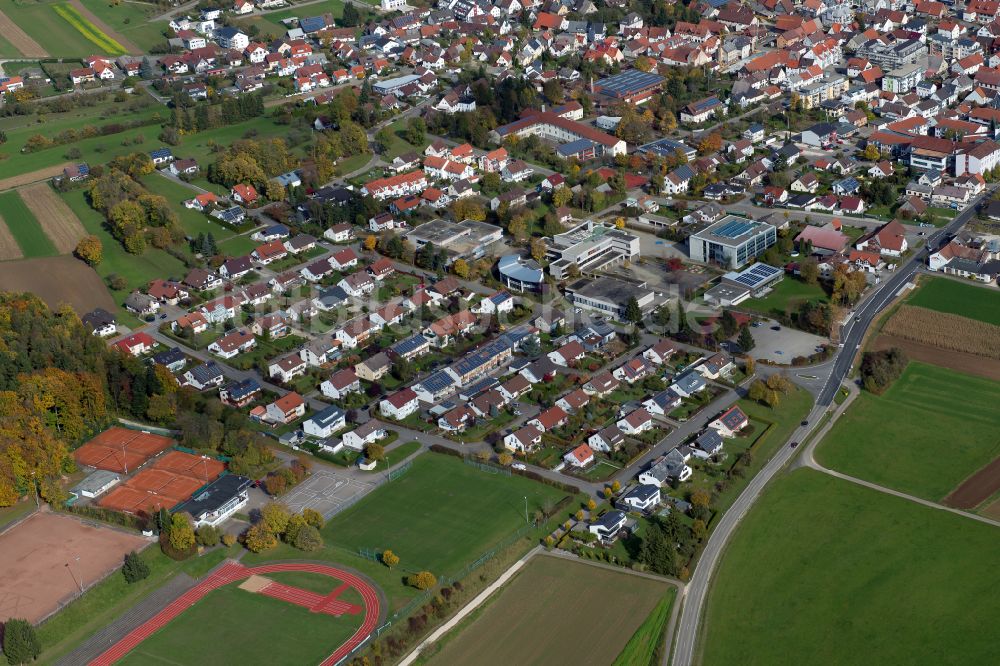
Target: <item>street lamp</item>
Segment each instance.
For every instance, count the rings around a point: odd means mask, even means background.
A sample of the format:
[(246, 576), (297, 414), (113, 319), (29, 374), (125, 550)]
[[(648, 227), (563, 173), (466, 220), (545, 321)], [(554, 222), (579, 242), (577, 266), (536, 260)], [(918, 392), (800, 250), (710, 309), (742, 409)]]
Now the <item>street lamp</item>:
[[(77, 579), (77, 578), (73, 572), (69, 562), (68, 561), (65, 565), (74, 581), (80, 589), (81, 595), (84, 591), (84, 589), (81, 581)], [(78, 562), (80, 558), (78, 556), (73, 559)]]

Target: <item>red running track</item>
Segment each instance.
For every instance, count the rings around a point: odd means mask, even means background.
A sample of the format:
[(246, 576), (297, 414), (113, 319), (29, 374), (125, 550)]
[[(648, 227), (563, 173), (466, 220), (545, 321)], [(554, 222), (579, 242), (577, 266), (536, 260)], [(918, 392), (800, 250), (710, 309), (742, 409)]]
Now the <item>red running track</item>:
[[(376, 627), (380, 616), (380, 602), (375, 589), (360, 577), (332, 566), (301, 563), (280, 563), (248, 568), (234, 562), (228, 561), (208, 577), (169, 604), (152, 618), (132, 631), (96, 659), (90, 662), (90, 666), (109, 666), (121, 659), (152, 634), (166, 625), (210, 592), (230, 583), (243, 580), (252, 575), (262, 575), (275, 572), (296, 571), (321, 574), (340, 580), (345, 584), (333, 591), (339, 594), (347, 586), (353, 587), (359, 591), (364, 602), (365, 616), (362, 624), (354, 634), (322, 662), (319, 666), (334, 666), (347, 656), (367, 638)], [(332, 593), (327, 597), (322, 597), (318, 603), (326, 613), (336, 607)]]

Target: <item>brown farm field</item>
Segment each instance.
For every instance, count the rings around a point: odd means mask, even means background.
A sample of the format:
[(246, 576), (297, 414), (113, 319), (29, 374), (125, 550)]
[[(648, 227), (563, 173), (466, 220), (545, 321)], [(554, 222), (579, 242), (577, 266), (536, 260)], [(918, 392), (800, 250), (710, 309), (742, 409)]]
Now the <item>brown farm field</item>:
[(87, 234), (80, 221), (60, 196), (45, 182), (39, 182), (24, 187), (19, 190), (22, 199), (60, 253), (64, 254), (72, 252), (81, 238)]
[(944, 505), (967, 510), (977, 507), (995, 494), (1000, 488), (1000, 457), (980, 469), (964, 481), (943, 500)]
[(925, 344), (894, 336), (881, 334), (875, 340), (870, 349), (883, 350), (893, 347), (900, 347), (910, 359), (993, 380), (1000, 381), (1000, 360), (963, 352), (953, 351), (942, 349), (930, 344)]
[(21, 258), (23, 255), (18, 244), (7, 226), (5, 221), (0, 216), (0, 261), (12, 260)]
[(33, 39), (12, 20), (2, 12), (0, 12), (0, 34), (25, 56), (31, 58), (43, 58), (49, 55), (41, 45)]
[(957, 315), (903, 304), (882, 329), (883, 333), (948, 350), (1000, 359), (1000, 326)]
[(0, 579), (0, 623), (12, 617), (19, 617), (35, 623), (49, 615), (70, 597), (78, 595), (80, 585), (86, 588), (120, 566), (124, 555), (131, 550), (139, 550), (147, 544), (147, 540), (138, 535), (106, 527), (86, 524), (74, 518), (46, 511), (37, 512), (0, 535), (0, 569), (5, 573)]
[(12, 292), (31, 291), (53, 308), (68, 302), (80, 316), (98, 306), (112, 312), (117, 308), (103, 282), (94, 270), (82, 262), (69, 255), (28, 259), (0, 263), (0, 289)]
[(476, 664), (480, 666), (575, 664), (612, 664), (635, 631), (672, 587), (669, 583), (550, 556), (540, 555), (533, 558), (471, 621), (455, 629), (455, 634), (445, 637), (441, 649), (427, 660), (427, 664)]

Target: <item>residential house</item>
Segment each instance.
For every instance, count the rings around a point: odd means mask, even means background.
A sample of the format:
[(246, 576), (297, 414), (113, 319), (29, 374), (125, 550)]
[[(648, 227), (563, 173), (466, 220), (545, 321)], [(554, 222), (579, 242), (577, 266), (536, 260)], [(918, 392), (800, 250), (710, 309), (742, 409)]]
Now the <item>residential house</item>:
[(346, 416), (345, 411), (335, 406), (329, 406), (315, 414), (303, 422), (303, 432), (308, 436), (320, 439), (326, 439), (346, 427)]
[(583, 468), (593, 463), (595, 459), (595, 454), (588, 444), (585, 443), (578, 446), (563, 456), (563, 460), (572, 467)]
[(417, 412), (419, 401), (415, 392), (410, 388), (405, 388), (388, 396), (380, 402), (380, 411), (383, 416), (397, 420), (402, 420)]
[(708, 424), (708, 428), (716, 431), (722, 436), (728, 438), (735, 437), (735, 435), (749, 425), (749, 418), (738, 405), (733, 405)]
[(306, 411), (306, 402), (297, 392), (290, 392), (267, 405), (264, 418), (272, 423), (279, 424), (288, 424), (303, 416)]
[(385, 438), (388, 434), (384, 426), (376, 420), (372, 419), (353, 430), (346, 433), (342, 436), (341, 441), (346, 447), (356, 451), (363, 451), (366, 445), (373, 443)]

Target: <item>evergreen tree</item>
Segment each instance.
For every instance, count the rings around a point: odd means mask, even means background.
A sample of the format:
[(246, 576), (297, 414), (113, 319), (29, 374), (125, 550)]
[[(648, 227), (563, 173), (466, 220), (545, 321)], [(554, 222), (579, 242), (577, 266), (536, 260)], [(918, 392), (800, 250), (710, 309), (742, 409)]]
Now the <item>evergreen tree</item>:
[(625, 316), (626, 320), (633, 324), (637, 325), (642, 322), (643, 316), (637, 300), (634, 296), (628, 299), (626, 306)]
[(738, 344), (744, 353), (751, 351), (754, 348), (755, 344), (754, 340), (747, 326), (743, 326), (740, 331), (738, 339)]
[(3, 641), (3, 652), (7, 659), (8, 663), (13, 665), (30, 663), (38, 657), (41, 651), (41, 644), (32, 625), (24, 619), (12, 618), (4, 622)]
[(148, 566), (135, 551), (131, 551), (125, 555), (123, 565), (121, 570), (125, 579), (129, 584), (137, 582), (146, 578), (149, 576), (150, 571)]

